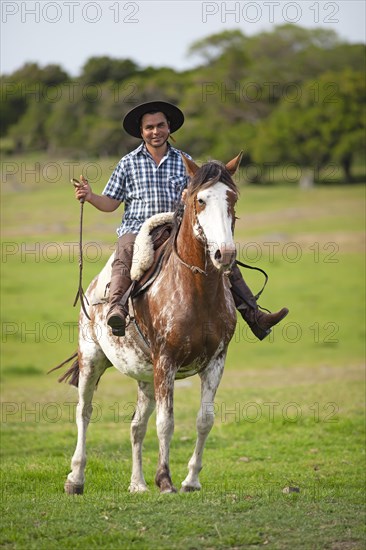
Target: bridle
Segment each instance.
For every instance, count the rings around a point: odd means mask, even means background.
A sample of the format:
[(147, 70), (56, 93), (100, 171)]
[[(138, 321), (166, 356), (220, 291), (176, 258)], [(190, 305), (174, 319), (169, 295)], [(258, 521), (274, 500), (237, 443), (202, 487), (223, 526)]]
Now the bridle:
[(204, 245), (205, 265), (205, 269), (203, 270), (199, 267), (188, 263), (183, 260), (180, 256), (177, 249), (177, 239), (181, 226), (182, 219), (180, 223), (178, 230), (174, 236), (173, 249), (174, 253), (181, 264), (188, 268), (193, 274), (201, 274), (207, 276), (207, 256), (208, 250), (207, 243), (207, 239), (202, 227), (198, 219), (197, 211), (196, 206), (196, 196), (194, 199), (194, 222), (197, 226), (199, 235)]
[[(204, 243), (205, 261), (205, 268), (204, 270), (195, 265), (189, 264), (182, 259), (179, 254), (177, 248), (176, 240), (181, 226), (182, 219), (180, 219), (179, 227), (174, 237), (173, 246), (173, 251), (179, 262), (187, 268), (194, 274), (201, 274), (207, 276), (207, 272), (208, 244), (206, 236), (202, 227), (199, 221), (196, 206), (196, 196), (194, 199), (193, 213), (194, 211), (194, 222), (197, 228), (200, 240)], [(265, 289), (268, 281), (268, 276), (266, 272), (260, 268), (248, 265), (238, 260), (235, 260), (235, 263), (239, 266), (244, 268), (253, 270), (258, 271), (264, 275), (265, 279), (264, 283), (262, 287), (259, 292), (254, 296), (257, 301)], [(235, 222), (235, 215), (234, 213), (233, 227)]]
[(173, 246), (173, 250), (176, 256), (180, 263), (186, 267), (194, 274), (201, 274), (207, 276), (207, 262), (209, 251), (207, 238), (201, 225), (199, 221), (198, 216), (196, 205), (197, 195), (196, 195), (193, 202), (194, 226), (197, 227), (198, 237), (195, 237), (203, 243), (204, 248), (205, 266), (204, 270), (197, 266), (189, 264), (182, 259), (178, 253), (176, 241), (180, 230), (181, 224), (174, 238)]

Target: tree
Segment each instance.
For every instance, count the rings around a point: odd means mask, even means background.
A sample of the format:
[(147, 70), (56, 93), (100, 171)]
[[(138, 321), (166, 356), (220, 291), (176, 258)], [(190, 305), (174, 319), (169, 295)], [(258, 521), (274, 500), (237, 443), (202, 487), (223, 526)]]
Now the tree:
[(28, 108), (20, 119), (10, 128), (9, 135), (14, 141), (14, 150), (19, 153), (26, 151), (34, 151), (47, 150), (48, 146), (48, 139), (46, 131), (46, 123), (51, 111), (51, 104), (39, 101), (35, 101), (30, 103)]
[[(58, 65), (48, 65), (43, 68), (39, 67), (37, 63), (26, 63), (19, 69), (8, 76), (1, 77), (0, 89), (1, 89), (0, 111), (1, 123), (1, 136), (5, 136), (9, 128), (20, 120), (28, 109), (36, 111), (38, 106), (32, 107), (34, 103), (40, 103), (43, 99), (48, 97), (47, 92), (47, 87), (58, 86), (68, 81), (70, 76)], [(28, 122), (28, 128), (33, 115), (30, 115)]]
[(309, 81), (302, 86), (300, 100), (295, 102), (283, 101), (268, 119), (261, 124), (253, 145), (253, 157), (258, 162), (297, 162), (303, 167), (319, 169), (330, 161), (340, 164), (344, 171), (346, 181), (352, 181), (351, 168), (355, 157), (365, 150), (366, 124), (366, 102), (363, 73), (349, 70), (338, 73), (326, 73), (318, 80)]
[(93, 57), (88, 60), (83, 67), (82, 71), (81, 78), (84, 83), (88, 83), (99, 84), (108, 81), (120, 82), (129, 78), (137, 72), (138, 72), (138, 67), (135, 62), (129, 59), (114, 59), (107, 56), (103, 56), (101, 57)]
[(195, 42), (191, 45), (188, 51), (188, 55), (200, 55), (204, 60), (205, 64), (210, 64), (217, 60), (228, 52), (239, 51), (243, 51), (248, 40), (240, 30), (230, 30), (211, 35)]
[[(121, 128), (122, 117), (136, 104), (158, 98), (178, 104), (186, 115), (185, 125), (177, 135), (177, 145), (198, 158), (229, 158), (233, 150), (245, 148), (248, 161), (295, 158), (304, 165), (322, 165), (330, 160), (340, 163), (349, 180), (353, 162), (363, 138), (364, 125), (360, 125), (360, 113), (363, 108), (359, 77), (353, 76), (364, 67), (365, 45), (343, 43), (336, 33), (327, 29), (307, 29), (291, 25), (283, 25), (248, 37), (239, 30), (230, 30), (214, 34), (192, 44), (190, 53), (200, 55), (203, 63), (197, 68), (181, 72), (165, 67), (147, 67), (142, 70), (132, 59), (114, 59), (107, 56), (89, 58), (78, 77), (72, 80), (58, 64), (41, 67), (34, 63), (28, 63), (10, 75), (1, 78), (0, 114), (2, 118), (2, 134), (9, 150), (14, 142), (18, 151), (38, 148), (58, 153), (77, 155), (122, 154), (136, 145), (136, 140), (126, 135)], [(332, 74), (322, 77), (329, 69)]]
[(10, 127), (18, 121), (21, 116), (25, 113), (27, 107), (27, 103), (23, 92), (21, 84), (14, 82), (7, 78), (1, 78), (0, 91), (1, 96), (0, 101), (0, 118), (1, 122), (0, 131), (0, 136), (4, 138), (7, 134)]

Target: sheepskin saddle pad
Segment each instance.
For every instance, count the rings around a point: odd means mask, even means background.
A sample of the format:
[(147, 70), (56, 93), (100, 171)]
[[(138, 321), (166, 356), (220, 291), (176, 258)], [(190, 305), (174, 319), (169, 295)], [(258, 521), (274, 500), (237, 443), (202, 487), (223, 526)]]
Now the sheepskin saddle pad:
[(131, 271), (131, 279), (134, 281), (138, 281), (153, 264), (154, 260), (154, 252), (159, 245), (157, 246), (155, 240), (152, 235), (153, 230), (159, 227), (173, 222), (174, 213), (170, 212), (166, 212), (164, 213), (156, 214), (144, 222), (136, 238), (134, 245), (133, 257)]
[[(157, 214), (146, 220), (142, 226), (135, 240), (131, 272), (131, 279), (136, 282), (142, 280), (136, 287), (136, 291), (145, 288), (145, 283), (150, 280), (150, 275), (149, 270), (156, 272), (153, 267), (154, 261), (158, 261), (159, 255), (157, 250), (169, 235), (169, 230), (164, 230), (164, 226), (171, 228), (174, 216), (174, 212), (167, 212), (165, 213)], [(115, 254), (113, 253), (99, 275), (91, 304), (95, 305), (109, 301), (109, 285), (111, 278), (111, 272)], [(160, 236), (159, 228), (163, 229)]]

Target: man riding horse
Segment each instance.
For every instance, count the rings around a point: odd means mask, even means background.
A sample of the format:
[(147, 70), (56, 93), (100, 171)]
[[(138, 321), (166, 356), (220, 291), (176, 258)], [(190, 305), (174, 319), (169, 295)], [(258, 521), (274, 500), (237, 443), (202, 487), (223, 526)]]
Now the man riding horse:
[[(181, 110), (174, 105), (161, 101), (152, 101), (137, 106), (128, 112), (123, 121), (123, 127), (129, 135), (143, 140), (139, 146), (120, 160), (101, 195), (96, 195), (85, 178), (81, 176), (80, 185), (75, 190), (76, 198), (86, 200), (99, 210), (106, 212), (115, 211), (123, 201), (125, 206), (121, 225), (117, 228), (118, 240), (112, 270), (110, 286), (110, 307), (106, 321), (115, 336), (120, 337), (125, 335), (127, 308), (121, 302), (131, 285), (130, 271), (131, 267), (134, 241), (144, 221), (155, 214), (175, 210), (181, 200), (182, 194), (188, 183), (185, 166), (181, 155), (190, 156), (171, 146), (168, 141), (170, 134), (179, 129), (184, 123), (184, 116)], [(258, 308), (256, 299), (244, 280), (238, 267), (234, 262), (230, 276), (231, 290), (236, 307), (257, 338), (262, 341), (270, 332), (272, 327), (281, 321), (288, 313), (288, 308), (283, 308), (275, 313), (266, 313)]]

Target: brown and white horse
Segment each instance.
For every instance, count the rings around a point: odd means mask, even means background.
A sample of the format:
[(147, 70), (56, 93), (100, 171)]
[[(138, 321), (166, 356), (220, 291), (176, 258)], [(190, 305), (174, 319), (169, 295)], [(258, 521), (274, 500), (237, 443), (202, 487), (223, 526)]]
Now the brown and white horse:
[(201, 404), (197, 419), (197, 437), (195, 449), (188, 465), (188, 474), (182, 485), (182, 491), (193, 491), (201, 488), (198, 476), (202, 466), (202, 456), (205, 442), (214, 422), (214, 398), (223, 373), (228, 344), (234, 333), (236, 322), (236, 312), (229, 286), (227, 274), (236, 254), (233, 236), (235, 217), (234, 207), (237, 200), (237, 189), (232, 178), (240, 162), (241, 154), (225, 165), (212, 160), (200, 167), (185, 158), (186, 167), (191, 180), (184, 197), (185, 206), (181, 222), (171, 240), (170, 251), (157, 278), (145, 292), (134, 299), (134, 315), (141, 332), (150, 347), (150, 352), (143, 350), (127, 330), (124, 338), (115, 338), (106, 324), (107, 303), (100, 302), (98, 293), (110, 277), (110, 262), (92, 282), (87, 291), (89, 321), (84, 312), (80, 312), (78, 355), (76, 366), (79, 377), (79, 399), (76, 416), (78, 432), (77, 446), (71, 461), (71, 470), (65, 484), (65, 491), (70, 494), (83, 493), (86, 458), (86, 433), (92, 410), (92, 398), (97, 382), (108, 366), (113, 365), (121, 372), (137, 380), (138, 388), (136, 411), (131, 423), (132, 473), (129, 489), (132, 493), (146, 491), (147, 487), (142, 470), (142, 445), (149, 417), (157, 406), (156, 422), (159, 445), (159, 457), (155, 481), (161, 492), (175, 492), (169, 469), (169, 450), (174, 428), (173, 403), (174, 381), (198, 374), (201, 380)]

